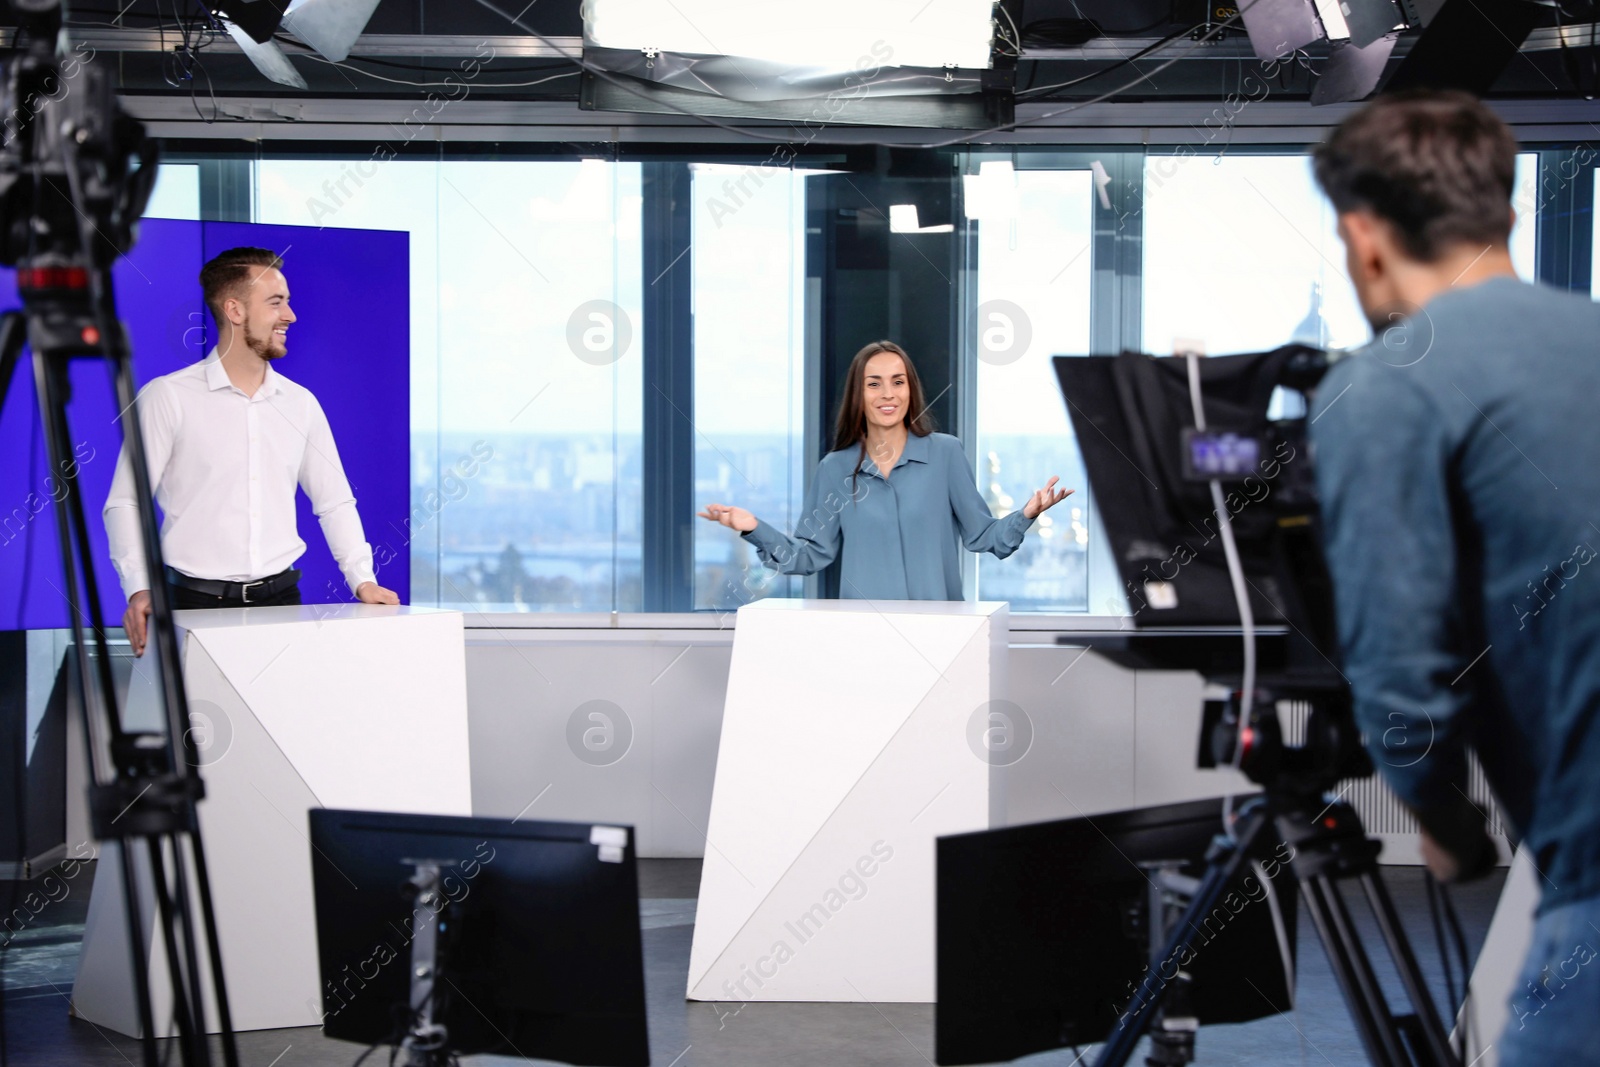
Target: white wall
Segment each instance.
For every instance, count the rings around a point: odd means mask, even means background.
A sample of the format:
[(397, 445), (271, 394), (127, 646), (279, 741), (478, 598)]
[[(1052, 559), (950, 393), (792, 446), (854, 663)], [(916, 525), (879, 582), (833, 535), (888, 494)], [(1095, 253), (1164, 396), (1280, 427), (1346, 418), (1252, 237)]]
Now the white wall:
[[(467, 648), (475, 813), (492, 816), (626, 822), (637, 826), (641, 856), (664, 857), (702, 855), (732, 643), (731, 629), (468, 629)], [(1010, 660), (1011, 698), (1033, 729), (1033, 743), (1024, 757), (1006, 770), (1007, 820), (1012, 823), (1049, 820), (1247, 791), (1252, 786), (1235, 772), (1196, 770), (1204, 683), (1194, 672), (1128, 671), (1083, 648), (1053, 645), (1054, 633), (1014, 629)], [(1415, 838), (1405, 825), (1383, 835), (1389, 862), (1416, 862)], [(610, 749), (583, 750), (583, 730), (597, 747), (606, 743), (604, 722), (586, 718), (595, 709), (613, 720)], [(1374, 782), (1362, 790), (1382, 799), (1388, 793)], [(622, 747), (624, 728), (632, 738)]]
[[(694, 625), (661, 627), (469, 628), (466, 632), (474, 812), (480, 815), (630, 823), (637, 828), (642, 856), (691, 857), (702, 855), (733, 636), (731, 614), (721, 630), (715, 617), (696, 617)], [(1032, 621), (1014, 620), (1010, 664), (1011, 700), (1023, 710), (1035, 736), (1026, 756), (1005, 771), (1009, 822), (1043, 821), (1217, 795), (1249, 786), (1231, 772), (1195, 769), (1202, 698), (1202, 679), (1190, 672), (1128, 671), (1081, 647), (1054, 645), (1054, 631), (1025, 629)], [(1357, 784), (1347, 795), (1375, 835), (1385, 840), (1385, 862), (1416, 863), (1418, 858), (1414, 824), (1377, 780)], [(82, 741), (73, 715), (69, 740), (68, 835), (71, 842), (89, 837), (83, 796)], [(133, 717), (155, 724), (154, 694), (140, 662), (128, 677)], [(60, 664), (67, 636), (36, 634), (41, 673)]]

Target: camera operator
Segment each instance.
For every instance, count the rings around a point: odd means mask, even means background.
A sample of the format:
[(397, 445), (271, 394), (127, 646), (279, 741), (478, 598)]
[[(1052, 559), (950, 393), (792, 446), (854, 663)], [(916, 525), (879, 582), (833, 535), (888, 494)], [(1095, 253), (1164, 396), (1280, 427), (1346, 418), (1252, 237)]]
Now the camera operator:
[(1600, 307), (1581, 296), (1517, 280), (1508, 247), (1517, 142), (1505, 124), (1474, 97), (1456, 93), (1408, 93), (1378, 99), (1344, 121), (1315, 155), (1316, 177), (1335, 208), (1356, 293), (1377, 337), (1331, 369), (1317, 391), (1311, 425), (1345, 662), (1359, 719), (1381, 773), (1422, 824), (1424, 857), (1435, 876), (1447, 881), (1484, 874), (1496, 859), (1481, 812), (1467, 800), (1467, 748), (1474, 749), (1516, 834), (1543, 877), (1536, 928), (1499, 1051), (1504, 1067), (1590, 1061), (1600, 997), (1600, 939), (1600, 526)]

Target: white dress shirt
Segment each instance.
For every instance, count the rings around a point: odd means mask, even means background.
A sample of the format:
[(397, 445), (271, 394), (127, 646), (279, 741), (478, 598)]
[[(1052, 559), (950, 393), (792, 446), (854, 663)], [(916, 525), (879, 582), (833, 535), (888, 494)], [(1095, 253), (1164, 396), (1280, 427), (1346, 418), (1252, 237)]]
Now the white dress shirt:
[[(268, 367), (262, 386), (253, 397), (232, 385), (214, 348), (204, 361), (150, 381), (137, 399), (152, 488), (163, 512), (161, 543), (166, 564), (194, 578), (246, 582), (268, 577), (289, 568), (307, 549), (296, 528), (296, 486), (305, 488), (333, 554), (352, 592), (375, 577), (372, 556), (325, 414), (313, 394)], [(140, 537), (132, 465), (123, 449), (103, 513), (112, 558), (127, 596), (150, 587), (150, 579)]]

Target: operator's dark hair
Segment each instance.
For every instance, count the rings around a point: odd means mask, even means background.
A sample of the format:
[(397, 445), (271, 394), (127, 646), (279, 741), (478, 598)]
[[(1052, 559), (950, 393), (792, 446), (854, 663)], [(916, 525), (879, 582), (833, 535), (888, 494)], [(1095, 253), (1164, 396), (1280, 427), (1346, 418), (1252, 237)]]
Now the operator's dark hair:
[(1314, 152), (1315, 177), (1339, 214), (1365, 210), (1392, 224), (1406, 254), (1422, 263), (1436, 262), (1456, 244), (1506, 244), (1511, 228), (1510, 206), (1518, 145), (1509, 127), (1477, 98), (1459, 91), (1411, 90), (1379, 97), (1343, 121)]
[(251, 281), (252, 267), (282, 268), (283, 260), (278, 254), (267, 249), (245, 246), (225, 250), (203, 266), (199, 278), (205, 303), (219, 329), (224, 319), (221, 306), (227, 299), (235, 297)]

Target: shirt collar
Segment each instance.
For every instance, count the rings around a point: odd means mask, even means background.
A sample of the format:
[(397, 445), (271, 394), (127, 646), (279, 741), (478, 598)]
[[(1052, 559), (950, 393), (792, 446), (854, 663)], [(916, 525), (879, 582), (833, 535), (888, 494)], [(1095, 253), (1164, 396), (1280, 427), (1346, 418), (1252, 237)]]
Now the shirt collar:
[[(900, 456), (890, 473), (908, 462), (928, 463), (931, 444), (927, 436), (921, 436), (908, 432), (908, 438)], [(858, 468), (861, 472), (875, 477), (884, 478), (882, 473), (868, 455), (861, 458)]]
[[(212, 347), (202, 364), (208, 388), (213, 391), (231, 389), (235, 388), (229, 378), (216, 348)], [(279, 391), (278, 376), (273, 368), (268, 364), (263, 383), (256, 396), (262, 398), (273, 396)]]
[(908, 438), (900, 459), (896, 466), (908, 461), (924, 463), (928, 462), (928, 457), (931, 447), (928, 436), (919, 436), (908, 431)]

